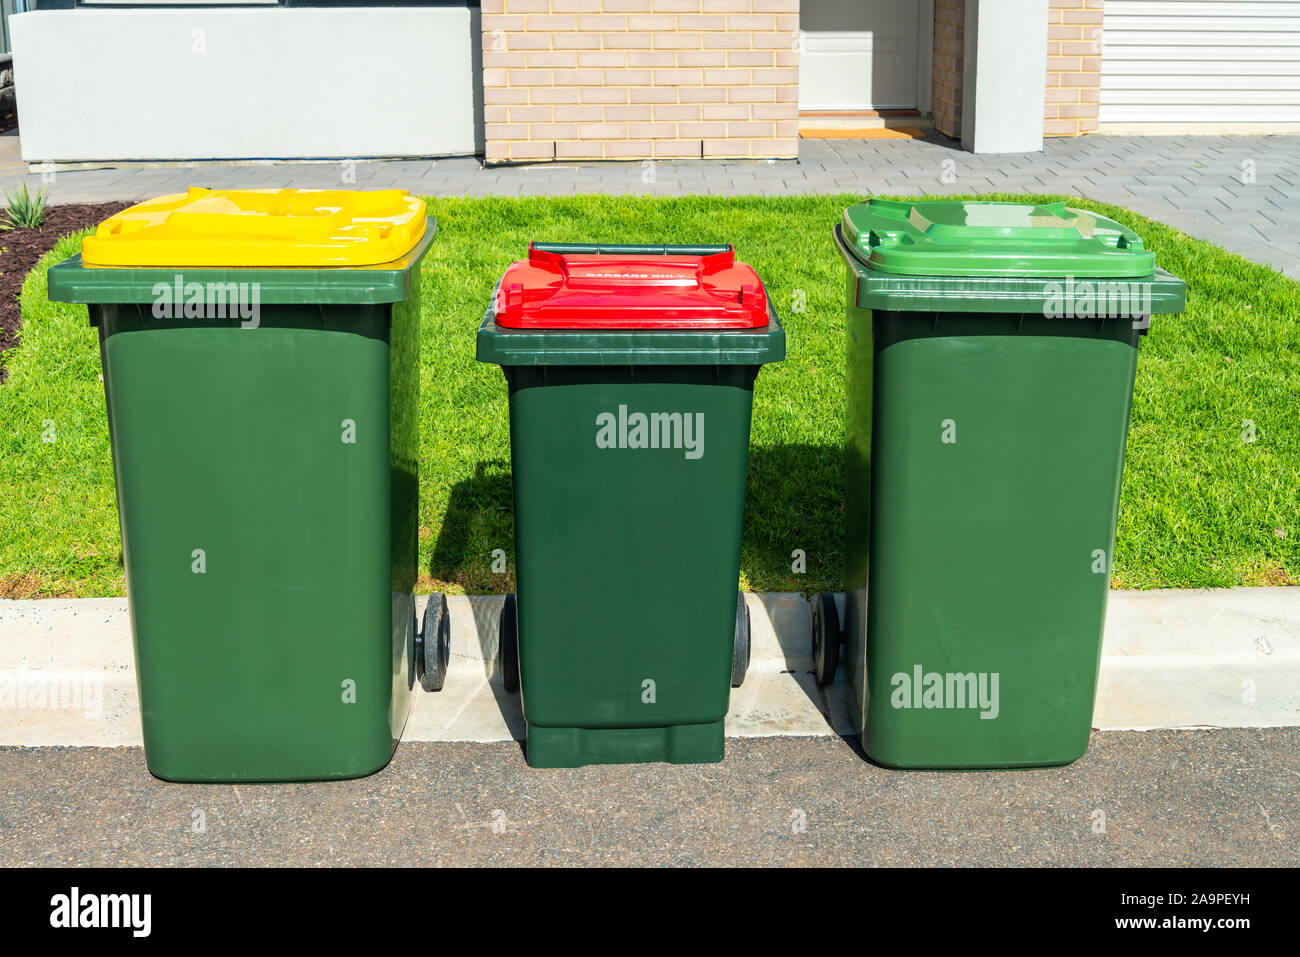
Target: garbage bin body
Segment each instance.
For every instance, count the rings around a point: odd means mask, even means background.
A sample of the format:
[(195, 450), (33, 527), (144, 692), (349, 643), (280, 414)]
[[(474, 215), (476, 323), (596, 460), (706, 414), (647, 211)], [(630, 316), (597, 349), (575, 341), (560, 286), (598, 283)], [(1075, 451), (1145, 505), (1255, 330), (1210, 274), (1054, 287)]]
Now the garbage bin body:
[(849, 209), (835, 235), (848, 268), (847, 567), (847, 672), (849, 705), (870, 758), (898, 768), (990, 768), (1062, 765), (1079, 758), (1088, 748), (1138, 348), (1153, 313), (1181, 310), (1183, 283), (1158, 269), (1137, 236), (1110, 220), (1064, 207), (948, 202), (907, 204), (876, 201)]
[[(279, 266), (303, 250), (245, 251), (246, 258), (275, 265), (201, 266), (206, 254), (177, 242), (172, 251), (179, 264), (101, 266), (75, 259), (50, 269), (51, 298), (87, 303), (99, 334), (147, 763), (156, 776), (177, 781), (257, 781), (343, 778), (369, 774), (388, 763), (406, 719), (412, 686), (417, 564), (417, 442), (419, 265), (436, 228), (410, 198), (392, 191), (386, 200), (416, 218), (409, 247), (380, 264)], [(248, 215), (266, 212), (287, 194), (306, 206), (286, 218), (312, 221), (356, 200), (321, 191), (191, 192), (181, 214), (226, 203)], [(121, 257), (168, 258), (165, 250), (120, 251)], [(226, 221), (208, 221), (185, 229), (221, 232)], [(82, 253), (113, 259), (119, 252), (90, 245)], [(304, 225), (280, 221), (289, 237)], [(385, 256), (384, 248), (347, 256)], [(111, 237), (116, 217), (99, 230)]]
[[(534, 246), (529, 261), (566, 273), (565, 283), (534, 305), (512, 306), (515, 267), (506, 274), (478, 335), (478, 359), (501, 364), (508, 383), (514, 501), (520, 682), (530, 764), (536, 767), (651, 761), (690, 763), (722, 760), (737, 614), (737, 588), (753, 384), (761, 364), (784, 357), (784, 334), (757, 280), (742, 311), (759, 325), (729, 328), (725, 303), (691, 329), (670, 313), (678, 274), (694, 275), (697, 261), (732, 260), (728, 248)], [(571, 308), (586, 282), (593, 306), (587, 313)], [(544, 280), (523, 276), (524, 300)], [(640, 299), (635, 311), (622, 300)]]

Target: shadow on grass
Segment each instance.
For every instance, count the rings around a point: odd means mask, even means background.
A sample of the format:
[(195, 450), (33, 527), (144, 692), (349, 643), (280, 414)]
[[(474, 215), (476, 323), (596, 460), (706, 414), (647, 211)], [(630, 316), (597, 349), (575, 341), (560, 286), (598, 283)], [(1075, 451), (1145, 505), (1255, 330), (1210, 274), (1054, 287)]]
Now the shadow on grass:
[[(842, 445), (782, 444), (751, 448), (740, 568), (749, 589), (757, 592), (840, 590), (843, 586), (844, 538), (844, 451)], [(796, 549), (802, 551), (807, 566), (801, 573), (794, 570)]]
[[(452, 488), (447, 506), (430, 559), (429, 571), (433, 579), (462, 586), (468, 594), (498, 594), (514, 591), (513, 499), (510, 462), (501, 458), (477, 461), (473, 476), (456, 483)], [(498, 548), (504, 552), (506, 573), (493, 573), (493, 552)]]
[[(751, 448), (746, 494), (746, 509), (740, 568), (749, 591), (815, 591), (842, 588), (843, 540), (843, 451), (840, 445), (784, 444)], [(435, 580), (460, 585), (469, 594), (498, 594), (515, 589), (512, 486), (509, 461), (496, 459), (477, 462), (473, 476), (454, 484), (427, 570)], [(493, 552), (498, 548), (505, 552), (507, 572), (493, 572)], [(803, 552), (807, 567), (802, 573), (793, 570), (795, 549)]]

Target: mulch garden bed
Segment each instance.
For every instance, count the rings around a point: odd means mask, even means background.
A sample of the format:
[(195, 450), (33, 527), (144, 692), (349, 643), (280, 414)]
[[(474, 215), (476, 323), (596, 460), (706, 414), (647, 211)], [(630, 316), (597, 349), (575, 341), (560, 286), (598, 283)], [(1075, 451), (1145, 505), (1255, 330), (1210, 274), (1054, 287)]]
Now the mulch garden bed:
[[(53, 247), (59, 237), (94, 225), (127, 207), (127, 203), (57, 205), (49, 207), (46, 221), (37, 229), (17, 229), (0, 233), (0, 354), (17, 345), (21, 320), (19, 297), (24, 279), (41, 257)], [(0, 383), (5, 377), (4, 367), (0, 363)]]

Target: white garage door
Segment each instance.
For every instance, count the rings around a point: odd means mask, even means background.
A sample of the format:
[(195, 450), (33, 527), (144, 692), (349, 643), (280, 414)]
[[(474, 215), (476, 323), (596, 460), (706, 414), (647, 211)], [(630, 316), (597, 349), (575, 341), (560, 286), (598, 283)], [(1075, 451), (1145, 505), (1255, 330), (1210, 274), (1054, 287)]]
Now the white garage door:
[(1099, 121), (1103, 123), (1300, 123), (1300, 3), (1289, 0), (1105, 0)]

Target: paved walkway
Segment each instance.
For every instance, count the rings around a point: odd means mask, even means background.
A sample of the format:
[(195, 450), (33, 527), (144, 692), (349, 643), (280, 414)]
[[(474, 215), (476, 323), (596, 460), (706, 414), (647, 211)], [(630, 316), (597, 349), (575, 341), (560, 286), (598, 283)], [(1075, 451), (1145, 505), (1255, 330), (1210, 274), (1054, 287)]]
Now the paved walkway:
[[(1074, 194), (1122, 205), (1300, 279), (1300, 136), (1093, 136), (1047, 140), (1042, 154), (973, 154), (959, 150), (935, 133), (925, 140), (804, 140), (799, 161), (746, 163), (546, 164), (486, 169), (474, 158), (304, 163), (228, 164), (207, 163), (56, 172), (50, 185), (54, 203), (138, 200), (195, 185), (215, 187), (342, 186), (374, 187), (399, 186), (427, 195), (569, 195), (574, 193), (764, 195), (848, 192), (862, 194), (977, 193), (996, 191)], [(10, 189), (20, 177), (41, 186), (42, 174), (23, 173), (16, 135), (0, 136), (0, 188)]]

